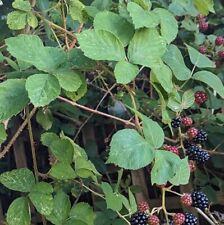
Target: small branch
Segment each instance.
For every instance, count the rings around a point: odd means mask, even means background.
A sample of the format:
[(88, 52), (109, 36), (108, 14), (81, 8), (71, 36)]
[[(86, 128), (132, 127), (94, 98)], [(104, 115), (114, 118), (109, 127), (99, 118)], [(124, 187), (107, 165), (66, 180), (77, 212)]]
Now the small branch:
[(196, 207), (197, 212), (203, 216), (211, 225), (217, 225), (202, 211), (201, 209), (197, 208)]
[[(28, 123), (28, 119), (27, 117), (18, 129), (14, 135), (9, 142), (0, 153), (0, 159), (3, 158), (10, 149), (11, 147), (17, 139)], [(35, 114), (36, 110), (36, 108), (34, 108), (30, 113), (30, 118)]]
[(50, 26), (55, 28), (69, 35), (75, 39), (76, 39), (76, 36), (71, 32), (50, 21), (37, 12), (35, 12), (36, 16), (37, 16), (45, 22)]
[(206, 151), (211, 155), (223, 155), (224, 157), (224, 152), (220, 152), (207, 150), (203, 149)]
[(120, 218), (124, 220), (128, 225), (131, 225), (131, 223), (121, 214), (117, 211), (116, 212)]
[(171, 139), (172, 138), (165, 137), (165, 140), (172, 143), (176, 144), (180, 141), (179, 140)]
[(60, 99), (60, 100), (69, 104), (77, 107), (82, 109), (96, 114), (101, 115), (105, 117), (113, 119), (121, 122), (127, 125), (129, 125), (135, 127), (135, 124), (129, 121), (130, 120), (125, 120), (115, 116), (95, 110), (96, 109), (92, 109), (88, 107), (81, 105), (75, 102), (69, 100), (63, 97), (59, 96), (58, 99)]
[(29, 109), (27, 106), (26, 111), (28, 122), (28, 130), (30, 141), (32, 155), (33, 165), (34, 172), (36, 180), (37, 182), (38, 180), (38, 176), (39, 174), (37, 164), (36, 153), (34, 141), (32, 129), (31, 120)]

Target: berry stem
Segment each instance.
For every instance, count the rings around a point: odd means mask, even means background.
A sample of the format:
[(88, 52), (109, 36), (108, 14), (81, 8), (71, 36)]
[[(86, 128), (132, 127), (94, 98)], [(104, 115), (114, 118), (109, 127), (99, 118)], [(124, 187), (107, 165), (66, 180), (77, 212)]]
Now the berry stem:
[(211, 225), (217, 225), (200, 209), (199, 208), (195, 208), (199, 214), (203, 216)]
[(168, 188), (166, 188), (165, 191), (172, 193), (181, 197), (183, 195), (179, 193), (172, 190)]
[(219, 223), (214, 217), (210, 211), (209, 209), (204, 210), (206, 211), (206, 212), (210, 217), (213, 221), (214, 223), (218, 225)]
[(162, 188), (162, 208), (164, 212), (165, 218), (168, 225), (169, 223), (169, 221), (167, 212), (165, 203), (166, 195), (166, 188)]

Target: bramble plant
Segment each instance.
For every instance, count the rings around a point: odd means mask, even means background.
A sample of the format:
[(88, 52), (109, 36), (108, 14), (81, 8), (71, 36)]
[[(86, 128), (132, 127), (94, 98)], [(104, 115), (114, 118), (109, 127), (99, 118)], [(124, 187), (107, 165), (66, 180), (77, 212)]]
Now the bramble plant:
[[(213, 214), (212, 203), (219, 203), (215, 192), (223, 190), (224, 184), (223, 175), (224, 95), (224, 51), (223, 6), (223, 1), (203, 0), (73, 0), (22, 0), (2, 1), (0, 11), (2, 15), (0, 19), (1, 32), (0, 37), (0, 138), (1, 144), (0, 163), (0, 194), (12, 191), (19, 192), (22, 196), (14, 198), (7, 210), (3, 224), (14, 225), (33, 225), (37, 214), (41, 220), (41, 224), (68, 225), (158, 225), (162, 224), (187, 225), (196, 225), (199, 220), (195, 212), (201, 215), (204, 220), (213, 225), (222, 224), (221, 219)], [(125, 181), (126, 174), (147, 167), (147, 175), (154, 188), (160, 190), (161, 206), (153, 205), (147, 200), (138, 199), (137, 195), (138, 191), (131, 182)], [(16, 142), (26, 130), (29, 143), (27, 154), (31, 163), (26, 167), (4, 166), (13, 146), (16, 152)], [(98, 138), (102, 143), (102, 154), (96, 152), (96, 142), (90, 144), (79, 140), (83, 128), (89, 124), (95, 124)], [(187, 206), (185, 211), (174, 212), (167, 210), (167, 196), (171, 194), (177, 196), (182, 205)], [(108, 126), (109, 134), (104, 140), (101, 135), (102, 126)], [(181, 187), (190, 184), (190, 193), (185, 193)], [(108, 172), (112, 166), (117, 174), (111, 178)], [(91, 201), (85, 197), (89, 192), (94, 196)], [(40, 149), (47, 151), (48, 163), (43, 153)]]

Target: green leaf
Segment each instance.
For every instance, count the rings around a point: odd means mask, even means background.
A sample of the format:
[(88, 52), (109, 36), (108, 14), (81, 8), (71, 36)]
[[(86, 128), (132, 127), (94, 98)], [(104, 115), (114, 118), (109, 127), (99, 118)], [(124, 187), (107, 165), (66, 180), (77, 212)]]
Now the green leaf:
[(0, 53), (0, 62), (3, 62), (5, 60), (3, 55), (1, 51)]
[(7, 135), (4, 124), (0, 124), (0, 144), (1, 144), (6, 140), (7, 136)]
[(104, 182), (102, 182), (101, 187), (105, 195), (105, 199), (107, 204), (107, 208), (110, 209), (114, 210), (115, 211), (120, 211), (122, 208), (122, 199), (120, 194), (118, 193), (114, 193), (112, 188), (108, 183)]
[(93, 69), (96, 65), (96, 62), (86, 57), (82, 51), (80, 50), (82, 49), (74, 48), (68, 52), (68, 60), (70, 61), (72, 68), (77, 69), (85, 70), (89, 70)]
[(168, 10), (160, 8), (156, 8), (154, 11), (158, 16), (160, 19), (161, 33), (163, 37), (169, 45), (176, 37), (178, 32), (178, 25), (177, 21), (172, 13), (171, 14)]
[(55, 225), (59, 225), (64, 224), (69, 215), (70, 209), (71, 209), (71, 205), (70, 201), (69, 196), (62, 191), (58, 191), (54, 197), (53, 202), (54, 202), (53, 206), (53, 210), (50, 215), (48, 215), (46, 216), (47, 220), (48, 220)]
[(17, 11), (12, 11), (14, 12), (10, 12), (7, 16), (7, 23), (9, 28), (13, 30), (17, 30), (24, 29), (26, 25), (27, 18), (27, 14), (25, 12)]
[(156, 65), (165, 52), (166, 50), (166, 45), (165, 41), (159, 34), (157, 30), (153, 28), (152, 29), (146, 28), (144, 28), (137, 31), (132, 39), (128, 48), (128, 56), (131, 63), (138, 64), (151, 67)]
[(72, 144), (67, 140), (65, 139), (58, 139), (60, 140), (55, 140), (51, 143), (49, 147), (54, 156), (60, 161), (64, 162), (71, 163), (73, 159), (74, 152)]
[(15, 0), (12, 4), (13, 8), (23, 11), (28, 12), (32, 11), (30, 10), (32, 9), (29, 1), (19, 0)]
[(177, 186), (181, 185), (185, 185), (188, 184), (190, 176), (190, 168), (188, 163), (188, 159), (187, 157), (183, 159), (182, 159), (177, 169), (175, 176), (171, 179), (169, 180), (172, 184)]
[(29, 197), (32, 203), (40, 214), (45, 215), (50, 215), (53, 209), (53, 197), (52, 195), (53, 191), (53, 187), (49, 184), (45, 182), (42, 182), (38, 183), (34, 186), (29, 194)]
[(75, 161), (75, 171), (77, 175), (83, 178), (86, 178), (91, 177), (95, 174), (100, 176), (100, 175), (91, 161), (86, 159), (83, 157), (77, 157)]
[(206, 16), (210, 13), (209, 12), (215, 13), (214, 6), (214, 1), (212, 0), (193, 0), (193, 2), (197, 9), (200, 13)]
[(158, 148), (162, 146), (164, 142), (164, 138), (165, 136), (163, 130), (159, 125), (158, 123), (143, 115), (141, 115), (141, 117), (143, 124), (143, 131), (146, 141), (150, 143), (149, 144), (155, 148)]
[(31, 218), (29, 206), (28, 201), (25, 197), (19, 197), (13, 201), (9, 207), (7, 212), (6, 219), (8, 225), (30, 225), (31, 223)]
[(122, 17), (119, 15), (112, 12), (106, 11), (102, 12), (100, 12), (95, 16), (94, 21), (94, 26), (95, 30), (103, 30), (107, 31), (111, 33), (115, 36), (120, 40), (124, 47), (128, 45), (130, 41), (134, 34), (134, 29), (132, 25)]
[(139, 71), (138, 66), (132, 64), (126, 61), (121, 61), (116, 64), (114, 72), (117, 83), (126, 84), (127, 84), (133, 80), (134, 80), (137, 75)]
[(67, 91), (73, 92), (77, 91), (80, 87), (82, 83), (81, 79), (79, 75), (79, 74), (74, 71), (66, 69), (60, 69), (56, 71), (55, 70), (54, 74), (57, 78), (61, 87), (62, 88)]
[(155, 66), (152, 67), (152, 72), (154, 72), (150, 75), (150, 79), (157, 83), (159, 83), (164, 89), (167, 93), (168, 93), (172, 92), (173, 88), (172, 77), (172, 72), (168, 66), (167, 66), (162, 62), (160, 63), (159, 63)]
[(151, 28), (155, 28), (159, 23), (159, 19), (155, 13), (146, 11), (141, 7), (137, 4), (133, 2), (129, 2), (127, 6), (127, 10), (129, 11), (130, 15), (132, 18), (133, 23), (135, 27), (135, 29), (138, 29), (144, 27)]
[(65, 64), (66, 62), (66, 55), (64, 51), (62, 49), (50, 47), (44, 47), (44, 46), (41, 40), (38, 36), (34, 35), (27, 35), (23, 34), (15, 37), (11, 37), (5, 40), (6, 44), (7, 44), (9, 53), (16, 58), (33, 65), (38, 69), (43, 71), (50, 72), (56, 71), (59, 66)]
[(212, 73), (208, 71), (200, 71), (196, 73), (195, 73), (193, 77), (192, 78), (192, 79), (200, 81), (205, 83), (212, 88), (223, 98), (224, 96), (224, 87), (222, 83), (222, 82), (219, 77)]
[(188, 80), (191, 76), (191, 72), (186, 66), (182, 55), (180, 51), (176, 46), (171, 44), (172, 45), (169, 45), (167, 50), (163, 57), (163, 61), (170, 67), (173, 72), (175, 76), (178, 80)]
[(131, 214), (137, 211), (137, 204), (133, 193), (132, 193), (130, 188), (129, 187), (128, 191), (130, 206), (130, 212)]
[(48, 147), (50, 147), (53, 142), (59, 140), (60, 140), (60, 139), (57, 134), (56, 134), (52, 132), (45, 132), (47, 133), (43, 133), (41, 136), (41, 140), (42, 144)]
[(78, 90), (74, 92), (71, 92), (65, 91), (66, 96), (73, 100), (74, 101), (78, 101), (80, 99), (86, 94), (87, 90), (87, 84), (84, 76), (81, 76), (82, 83)]
[(30, 26), (35, 29), (38, 25), (38, 20), (36, 16), (34, 14), (30, 13), (27, 15), (27, 21)]
[(181, 102), (182, 109), (187, 109), (191, 107), (194, 103), (195, 101), (194, 92), (193, 90), (189, 90), (185, 92), (184, 93), (182, 97), (182, 104)]
[(109, 156), (108, 163), (113, 163), (123, 168), (135, 170), (144, 167), (150, 163), (153, 160), (154, 156), (154, 150), (150, 144), (135, 130), (133, 129), (124, 129), (117, 132), (113, 135), (112, 140), (110, 144), (110, 151)]
[(93, 6), (97, 8), (97, 9), (101, 11), (108, 10), (109, 10), (112, 5), (112, 0), (94, 0), (91, 4), (91, 6)]
[(211, 61), (209, 58), (202, 54), (198, 51), (190, 46), (186, 44), (190, 58), (191, 62), (196, 66), (200, 68), (214, 68), (216, 67), (215, 62)]
[(33, 173), (29, 169), (25, 168), (20, 168), (22, 169), (17, 169), (10, 171), (5, 172), (0, 175), (0, 182), (6, 187), (12, 190), (22, 192), (30, 192), (35, 183), (35, 179)]
[(83, 23), (88, 19), (87, 15), (85, 11), (85, 6), (81, 1), (77, 0), (71, 0), (69, 6), (69, 12), (73, 20), (77, 20), (81, 23)]
[[(70, 212), (70, 218), (71, 218), (75, 221), (74, 224), (78, 224), (79, 225), (78, 221), (81, 221), (80, 225), (83, 223), (83, 225), (94, 225), (94, 221), (96, 216), (91, 206), (87, 203), (82, 202), (74, 205), (73, 206)], [(75, 223), (76, 222), (78, 223)]]
[(54, 165), (53, 165), (49, 172), (50, 175), (55, 178), (59, 180), (67, 180), (76, 178), (76, 174), (75, 172), (69, 163), (65, 162), (58, 162)]
[(80, 46), (81, 49), (87, 57), (88, 57), (95, 60), (106, 60), (119, 61), (125, 59), (125, 53), (122, 44), (114, 35), (107, 31), (101, 31), (87, 30), (77, 35), (77, 36)]
[(49, 109), (45, 109), (41, 108), (43, 109), (39, 109), (36, 115), (36, 119), (39, 124), (46, 130), (48, 130), (52, 127), (53, 121), (53, 116), (50, 110)]
[(176, 112), (180, 112), (182, 110), (181, 99), (177, 98), (177, 97), (172, 95), (172, 96), (169, 97), (167, 105), (172, 111)]
[(152, 184), (156, 184), (154, 183), (161, 185), (161, 184), (165, 184), (172, 178), (173, 178), (176, 173), (177, 170), (181, 160), (177, 155), (171, 152), (161, 150), (157, 150), (155, 154), (155, 160), (154, 165), (151, 172), (151, 180)]
[(54, 76), (47, 74), (34, 74), (36, 75), (29, 76), (27, 80), (26, 81), (26, 88), (28, 92), (28, 95), (30, 99), (34, 106), (38, 107), (47, 105), (52, 101), (58, 97), (60, 93), (60, 86), (58, 81)]

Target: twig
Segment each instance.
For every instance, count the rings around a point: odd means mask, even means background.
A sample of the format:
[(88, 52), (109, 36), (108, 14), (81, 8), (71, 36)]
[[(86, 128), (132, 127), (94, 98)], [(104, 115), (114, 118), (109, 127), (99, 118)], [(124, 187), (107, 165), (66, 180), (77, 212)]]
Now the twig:
[(27, 106), (26, 111), (28, 122), (28, 130), (30, 141), (32, 155), (33, 165), (34, 172), (36, 180), (37, 181), (39, 180), (38, 177), (39, 174), (37, 164), (36, 153), (34, 141), (32, 129), (31, 120), (29, 109)]
[[(10, 150), (11, 147), (17, 139), (28, 123), (28, 119), (27, 117), (18, 129), (7, 145), (8, 146), (5, 146), (3, 150), (0, 153), (0, 159), (4, 157), (6, 153)], [(36, 108), (34, 108), (30, 113), (30, 118), (35, 114), (36, 110)]]
[(131, 223), (121, 214), (117, 211), (116, 212), (120, 218), (124, 220), (128, 225), (131, 225)]
[(36, 16), (37, 16), (45, 22), (50, 26), (62, 31), (65, 33), (66, 33), (72, 37), (76, 39), (76, 36), (71, 32), (50, 21), (37, 12), (35, 12)]
[(167, 137), (165, 137), (165, 141), (166, 139), (167, 141), (175, 144), (179, 142), (179, 140), (172, 139)]
[(220, 152), (208, 150), (203, 149), (206, 151), (211, 155), (224, 155), (224, 152)]
[(96, 109), (92, 109), (88, 107), (81, 105), (75, 102), (69, 100), (63, 97), (59, 96), (58, 99), (60, 99), (60, 100), (65, 102), (69, 104), (77, 107), (82, 109), (96, 114), (101, 115), (105, 117), (113, 119), (121, 122), (127, 125), (129, 125), (135, 127), (135, 124), (129, 121), (130, 120), (125, 120), (115, 116), (95, 110)]
[(202, 211), (201, 209), (197, 208), (196, 207), (197, 212), (203, 216), (211, 225), (217, 225)]

